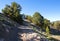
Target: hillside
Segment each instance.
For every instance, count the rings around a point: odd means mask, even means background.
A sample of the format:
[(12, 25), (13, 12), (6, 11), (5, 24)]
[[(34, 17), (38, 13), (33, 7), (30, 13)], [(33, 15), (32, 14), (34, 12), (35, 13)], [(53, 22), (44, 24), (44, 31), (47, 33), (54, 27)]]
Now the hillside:
[[(0, 21), (0, 25), (1, 23), (0, 28), (1, 31), (4, 30), (2, 33), (4, 35), (0, 35), (2, 40), (3, 37), (4, 41), (23, 41), (21, 40), (26, 41), (38, 41), (36, 40), (40, 41), (40, 37), (39, 37), (38, 33), (34, 32), (32, 28), (31, 29), (31, 24), (28, 22), (24, 22), (26, 21), (22, 22), (25, 24), (21, 25), (15, 22), (9, 18), (5, 16), (2, 14), (0, 14), (0, 19), (1, 17)], [(43, 37), (45, 37), (44, 35)]]
[[(41, 33), (39, 34), (33, 30), (32, 26), (36, 27), (38, 27), (33, 25), (29, 22), (25, 21), (23, 21), (23, 25), (21, 25), (16, 22), (15, 22), (9, 18), (5, 16), (2, 14), (0, 14), (0, 31), (2, 31), (0, 34), (1, 38), (0, 36), (0, 40), (3, 39), (5, 40), (3, 41), (38, 41), (43, 40), (44, 41), (44, 40), (48, 41), (48, 39), (42, 34)], [(42, 38), (42, 39), (41, 40), (41, 38)]]
[[(23, 25), (23, 26), (18, 24), (19, 24), (11, 20), (12, 20), (2, 14), (0, 14), (0, 17), (1, 19), (0, 19), (0, 29), (2, 31), (2, 29), (5, 30), (2, 32), (3, 35), (1, 35), (1, 38), (3, 38), (5, 41), (18, 41), (18, 40), (20, 41), (21, 39), (19, 40), (19, 39), (17, 39), (19, 37), (20, 38), (20, 35), (25, 35), (21, 37), (23, 40), (25, 40), (25, 38), (31, 37), (29, 39), (33, 38), (32, 38), (37, 36), (37, 33), (33, 33), (33, 31), (31, 30), (31, 28), (29, 28), (29, 26)], [(3, 29), (3, 27), (5, 28)], [(25, 36), (26, 34), (27, 36)], [(26, 33), (24, 34), (24, 33)], [(25, 38), (24, 37), (25, 36)], [(27, 37), (27, 36), (29, 36)], [(5, 33), (4, 32), (5, 32)], [(26, 40), (27, 40), (27, 39)]]

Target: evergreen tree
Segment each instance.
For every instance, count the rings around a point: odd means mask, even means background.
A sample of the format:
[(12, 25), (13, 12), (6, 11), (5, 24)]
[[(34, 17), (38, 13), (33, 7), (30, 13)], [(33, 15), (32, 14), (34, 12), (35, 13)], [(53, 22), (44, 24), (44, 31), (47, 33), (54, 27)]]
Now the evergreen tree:
[(49, 32), (50, 34), (49, 30), (48, 25), (46, 28), (46, 33), (49, 37)]
[(21, 24), (22, 24), (22, 17), (20, 13), (21, 11), (21, 6), (15, 2), (12, 2), (11, 5), (5, 5), (7, 6), (3, 9), (2, 10), (2, 11), (4, 14), (5, 15), (12, 19), (13, 20)]
[(38, 26), (42, 27), (43, 25), (44, 18), (43, 17), (39, 12), (35, 12), (32, 19), (32, 22)]

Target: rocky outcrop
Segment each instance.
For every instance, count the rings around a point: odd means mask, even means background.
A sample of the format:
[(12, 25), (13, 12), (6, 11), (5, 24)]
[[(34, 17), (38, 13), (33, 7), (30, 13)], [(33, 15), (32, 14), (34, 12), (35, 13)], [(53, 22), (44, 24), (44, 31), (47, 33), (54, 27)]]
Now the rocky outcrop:
[(37, 33), (24, 33), (20, 35), (22, 36), (21, 39), (23, 39), (23, 41), (40, 41), (40, 38)]

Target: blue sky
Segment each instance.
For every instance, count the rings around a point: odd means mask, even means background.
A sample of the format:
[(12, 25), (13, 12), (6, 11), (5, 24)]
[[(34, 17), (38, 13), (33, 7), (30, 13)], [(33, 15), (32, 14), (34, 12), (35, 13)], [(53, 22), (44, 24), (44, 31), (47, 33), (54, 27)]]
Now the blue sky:
[(0, 0), (0, 13), (1, 11), (5, 6), (7, 4), (9, 4), (10, 6), (11, 2), (15, 2), (14, 1), (21, 5), (22, 9), (21, 13), (23, 13), (27, 15), (33, 15), (35, 13), (33, 12), (38, 12), (43, 16), (51, 21), (53, 21), (60, 20), (60, 0)]

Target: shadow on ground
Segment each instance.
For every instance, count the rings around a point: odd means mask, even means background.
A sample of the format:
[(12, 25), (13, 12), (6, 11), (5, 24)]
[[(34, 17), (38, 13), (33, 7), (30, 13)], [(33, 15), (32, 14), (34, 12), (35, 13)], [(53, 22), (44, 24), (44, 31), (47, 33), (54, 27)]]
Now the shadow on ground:
[[(15, 24), (13, 24), (7, 21), (1, 21), (0, 24), (2, 24), (4, 28), (4, 31), (2, 36), (2, 38), (6, 39), (4, 41), (24, 41), (21, 39), (22, 36), (19, 35), (18, 33), (28, 33), (33, 31), (34, 32), (33, 30), (30, 29), (20, 29), (18, 27), (20, 27), (20, 25), (16, 23)], [(39, 28), (37, 28), (37, 26), (33, 25), (28, 22), (25, 22), (25, 24), (23, 24), (23, 26), (27, 26), (30, 25), (30, 26), (33, 26), (36, 27), (36, 28), (39, 29)], [(37, 37), (33, 37), (31, 40), (32, 40)], [(41, 33), (39, 33), (40, 34), (42, 35)], [(52, 32), (54, 32), (54, 30)], [(45, 36), (44, 34), (43, 36)], [(29, 41), (28, 39), (27, 41)], [(29, 24), (27, 25), (27, 24)], [(12, 25), (11, 25), (12, 24)], [(0, 26), (1, 27), (1, 26)], [(38, 33), (38, 32), (37, 32)], [(39, 39), (38, 40), (39, 40)]]
[(21, 35), (18, 35), (18, 33), (20, 29), (17, 27), (20, 27), (20, 25), (16, 23), (14, 25), (12, 21), (12, 24), (11, 21), (2, 20), (1, 22), (0, 20), (0, 32), (1, 30), (0, 34), (0, 38), (4, 38), (4, 41), (24, 41), (21, 39), (20, 38), (19, 36)]

